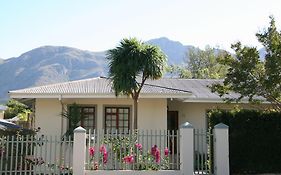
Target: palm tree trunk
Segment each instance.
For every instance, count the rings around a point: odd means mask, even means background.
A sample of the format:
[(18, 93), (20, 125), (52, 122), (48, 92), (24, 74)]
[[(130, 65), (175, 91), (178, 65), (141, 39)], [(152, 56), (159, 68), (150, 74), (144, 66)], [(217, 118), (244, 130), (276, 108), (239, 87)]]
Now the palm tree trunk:
[(133, 98), (134, 102), (134, 129), (137, 129), (138, 127), (138, 122), (137, 124), (138, 116), (138, 98)]

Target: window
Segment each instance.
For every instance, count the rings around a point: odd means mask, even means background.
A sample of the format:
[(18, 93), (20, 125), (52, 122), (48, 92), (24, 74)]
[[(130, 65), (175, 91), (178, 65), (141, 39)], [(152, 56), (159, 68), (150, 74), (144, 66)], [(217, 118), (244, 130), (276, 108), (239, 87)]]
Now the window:
[(106, 107), (105, 110), (105, 129), (108, 130), (113, 131), (117, 129), (120, 132), (126, 133), (129, 131), (130, 121), (130, 108), (128, 107)]
[(96, 120), (95, 107), (91, 106), (79, 106), (73, 107), (75, 106), (70, 106), (69, 110), (71, 111), (69, 112), (74, 112), (74, 116), (76, 112), (78, 116), (79, 114), (80, 120), (78, 124), (87, 130), (91, 129), (95, 129), (96, 127)]

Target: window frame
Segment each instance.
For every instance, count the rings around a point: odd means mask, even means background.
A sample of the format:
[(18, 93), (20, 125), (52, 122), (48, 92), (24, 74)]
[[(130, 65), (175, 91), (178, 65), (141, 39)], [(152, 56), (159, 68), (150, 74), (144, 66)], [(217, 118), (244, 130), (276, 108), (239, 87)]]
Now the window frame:
[[(87, 130), (91, 129), (92, 130), (97, 129), (97, 107), (96, 105), (80, 104), (75, 104), (79, 107), (80, 111), (80, 115), (82, 116), (85, 114), (82, 114), (83, 109), (88, 108), (93, 108), (94, 111), (92, 113), (94, 117), (92, 125), (94, 125), (90, 128), (88, 128), (88, 125), (86, 129), (85, 126), (85, 119), (83, 119), (80, 121), (81, 125), (81, 127), (82, 127)], [(70, 110), (71, 106), (71, 105), (72, 104), (68, 105), (67, 109)], [(68, 121), (68, 125), (69, 127), (69, 123)]]
[[(131, 106), (123, 105), (125, 106), (121, 105), (108, 105), (104, 106), (104, 112), (103, 117), (104, 115), (103, 123), (103, 127), (105, 131), (108, 130), (112, 130), (112, 127), (108, 128), (107, 128), (106, 124), (107, 120), (107, 117), (106, 119), (108, 112), (106, 111), (108, 108), (112, 109), (116, 109), (116, 128), (119, 132), (119, 111), (117, 110), (122, 109), (128, 109), (128, 125), (129, 126), (125, 127), (128, 128), (128, 131), (131, 130), (131, 112), (132, 108)], [(114, 114), (112, 113), (110, 114), (108, 115), (110, 115)], [(123, 124), (123, 129), (124, 127), (125, 129), (124, 125)], [(122, 121), (124, 122), (124, 118)], [(112, 119), (111, 120), (112, 122)], [(124, 132), (124, 129), (123, 130)]]

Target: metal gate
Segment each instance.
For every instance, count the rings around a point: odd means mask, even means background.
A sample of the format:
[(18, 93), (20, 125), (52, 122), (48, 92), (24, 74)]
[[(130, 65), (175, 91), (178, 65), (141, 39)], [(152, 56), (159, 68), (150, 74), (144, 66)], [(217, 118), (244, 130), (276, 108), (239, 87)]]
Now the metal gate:
[(212, 153), (213, 151), (213, 135), (212, 131), (208, 131), (203, 129), (195, 129), (194, 132), (194, 174), (200, 174), (209, 175), (213, 174), (213, 157), (212, 159), (213, 155)]
[(1, 175), (42, 175), (47, 174), (51, 175), (72, 174), (72, 158), (73, 142), (71, 138), (65, 138), (55, 137), (39, 136), (4, 136), (0, 137), (0, 169)]

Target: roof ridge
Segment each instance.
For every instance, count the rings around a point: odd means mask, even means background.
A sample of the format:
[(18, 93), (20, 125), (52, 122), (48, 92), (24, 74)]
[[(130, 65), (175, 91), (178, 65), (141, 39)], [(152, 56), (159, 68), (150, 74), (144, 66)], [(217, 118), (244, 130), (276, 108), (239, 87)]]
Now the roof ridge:
[(155, 87), (164, 88), (164, 89), (173, 90), (184, 92), (193, 93), (190, 91), (181, 89), (168, 87), (159, 85), (156, 85), (144, 83), (144, 85)]
[(197, 78), (179, 78), (167, 77), (163, 77), (160, 79), (158, 80), (165, 79), (163, 80), (167, 79), (178, 80), (219, 80), (220, 81), (225, 79), (210, 79), (212, 78), (205, 79), (201, 78), (203, 79)]

